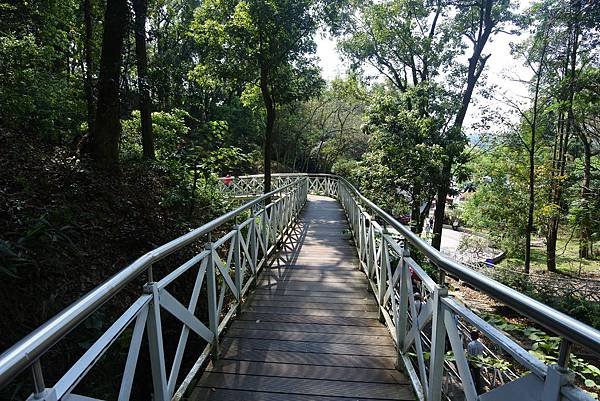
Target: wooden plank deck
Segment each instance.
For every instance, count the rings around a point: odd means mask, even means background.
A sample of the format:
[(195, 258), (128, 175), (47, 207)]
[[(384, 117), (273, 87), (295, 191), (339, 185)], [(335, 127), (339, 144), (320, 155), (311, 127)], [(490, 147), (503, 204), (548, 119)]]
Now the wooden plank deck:
[(258, 281), (257, 287), (246, 303), (242, 314), (235, 319), (222, 342), (221, 359), (209, 365), (197, 384), (190, 399), (196, 401), (276, 401), (409, 400), (415, 400), (409, 381), (394, 367), (395, 351), (389, 332), (377, 319), (377, 306), (373, 295), (367, 292), (367, 279), (358, 269), (358, 261), (355, 248), (340, 235), (348, 226), (342, 210), (336, 201), (327, 197), (310, 196), (302, 218), (290, 240), (286, 243), (269, 270), (265, 270)]

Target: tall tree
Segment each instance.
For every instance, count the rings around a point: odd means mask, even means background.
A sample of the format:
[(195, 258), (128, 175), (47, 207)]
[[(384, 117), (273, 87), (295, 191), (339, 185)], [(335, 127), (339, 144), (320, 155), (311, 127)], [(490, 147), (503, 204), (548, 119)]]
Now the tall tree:
[(556, 252), (561, 213), (564, 208), (564, 179), (567, 174), (567, 156), (569, 152), (570, 141), (573, 139), (575, 126), (574, 101), (579, 70), (580, 45), (582, 30), (582, 4), (580, 0), (558, 1), (554, 8), (561, 23), (555, 30), (555, 38), (554, 49), (556, 53), (555, 60), (555, 79), (559, 79), (559, 85), (555, 86), (553, 93), (557, 118), (556, 125), (556, 134), (554, 140), (551, 174), (551, 187), (549, 195), (549, 203), (553, 205), (554, 211), (548, 220), (546, 238), (546, 247), (547, 269), (551, 271), (556, 271)]
[[(204, 97), (205, 93), (197, 93), (198, 89), (190, 79), (188, 74), (193, 68), (198, 58), (196, 50), (195, 40), (189, 33), (190, 25), (194, 19), (194, 11), (203, 3), (199, 0), (153, 0), (148, 2), (148, 36), (151, 40), (146, 44), (149, 48), (149, 70), (152, 98), (157, 110), (170, 110), (174, 108), (185, 109), (201, 118), (206, 111), (203, 102), (196, 103), (196, 96)], [(197, 107), (198, 111), (193, 110)]]
[(287, 104), (291, 101), (306, 98), (322, 87), (322, 82), (318, 77), (318, 69), (312, 56), (316, 46), (313, 38), (318, 27), (326, 20), (336, 15), (339, 10), (336, 6), (343, 1), (302, 0), (298, 1), (280, 0), (261, 0), (253, 1), (227, 0), (223, 1), (206, 0), (198, 10), (192, 29), (200, 47), (200, 63), (195, 70), (196, 76), (205, 81), (211, 77), (228, 86), (242, 82), (246, 87), (245, 92), (252, 92), (256, 87), (260, 92), (265, 114), (265, 124), (263, 148), (264, 166), (264, 192), (271, 192), (271, 165), (273, 137), (276, 120), (277, 105)]
[(88, 132), (91, 137), (94, 130), (94, 122), (95, 104), (93, 78), (94, 69), (93, 56), (93, 15), (92, 0), (84, 0), (83, 3), (84, 27), (84, 41), (83, 45), (85, 69), (85, 80), (84, 85), (86, 101)]
[[(364, 65), (373, 68), (381, 75), (386, 77), (391, 88), (405, 95), (396, 97), (402, 100), (402, 104), (395, 104), (394, 112), (422, 122), (428, 121), (442, 129), (449, 110), (439, 110), (440, 99), (447, 96), (448, 92), (436, 85), (435, 80), (456, 54), (456, 49), (460, 44), (460, 37), (449, 35), (447, 21), (443, 27), (442, 17), (449, 7), (447, 1), (415, 1), (390, 0), (381, 2), (364, 2), (358, 9), (345, 31), (345, 35), (340, 44), (341, 51), (351, 62), (354, 69), (361, 69)], [(421, 210), (423, 205), (430, 205), (431, 198), (430, 187), (439, 174), (429, 175), (430, 181), (424, 186), (420, 174), (406, 176), (404, 171), (392, 172), (391, 176), (404, 178), (396, 182), (397, 189), (405, 190), (410, 187), (412, 226), (416, 231), (422, 226), (423, 216)], [(427, 148), (440, 139), (440, 131), (430, 130), (426, 137), (420, 133), (421, 129), (394, 132), (400, 141)], [(386, 131), (391, 131), (381, 119), (375, 126)], [(394, 167), (404, 170), (400, 164), (394, 163)], [(405, 182), (412, 179), (412, 185)]]
[(600, 68), (588, 67), (583, 70), (578, 82), (579, 90), (575, 100), (576, 130), (583, 149), (583, 162), (580, 198), (576, 210), (578, 215), (576, 219), (580, 232), (579, 257), (584, 258), (593, 258), (593, 245), (594, 222), (599, 217), (593, 206), (593, 197), (592, 157), (600, 152), (598, 145), (600, 141)]
[(435, 249), (440, 249), (443, 224), (447, 196), (448, 196), (452, 180), (452, 170), (466, 143), (466, 139), (462, 131), (465, 118), (467, 114), (475, 88), (491, 54), (485, 54), (484, 49), (490, 38), (495, 34), (502, 30), (504, 23), (511, 19), (510, 2), (505, 0), (489, 0), (465, 1), (459, 0), (455, 5), (454, 30), (456, 34), (461, 34), (470, 44), (470, 50), (466, 75), (460, 74), (464, 77), (459, 91), (460, 103), (451, 126), (442, 136), (442, 142), (446, 149), (446, 155), (441, 172), (441, 179), (437, 189), (432, 245)]
[(285, 165), (304, 172), (331, 172), (334, 164), (346, 160), (357, 160), (366, 151), (368, 143), (368, 136), (364, 129), (363, 115), (369, 100), (365, 87), (356, 76), (351, 76), (345, 79), (336, 79), (332, 81), (321, 95), (306, 102), (296, 102), (286, 107), (282, 112), (277, 127), (278, 141), (276, 145), (276, 153), (284, 156), (276, 158)]
[(425, 83), (440, 73), (439, 67), (451, 57), (452, 50), (457, 44), (457, 39), (446, 35), (440, 28), (440, 17), (448, 6), (444, 0), (423, 1), (388, 0), (379, 2), (363, 2), (356, 5), (356, 11), (345, 28), (343, 37), (339, 46), (343, 55), (351, 61), (351, 68), (360, 70), (367, 66), (386, 78), (399, 92), (405, 92), (409, 87)]
[(521, 45), (514, 48), (515, 52), (524, 58), (525, 64), (533, 73), (530, 90), (532, 94), (530, 110), (524, 110), (522, 106), (511, 99), (506, 99), (510, 106), (518, 111), (523, 122), (523, 126), (514, 130), (517, 134), (528, 155), (528, 206), (525, 242), (524, 271), (529, 274), (531, 262), (531, 238), (534, 226), (534, 217), (536, 190), (536, 176), (535, 172), (538, 132), (541, 127), (540, 121), (543, 116), (546, 94), (543, 94), (546, 62), (551, 22), (546, 8), (531, 10), (535, 13), (542, 14), (537, 16), (538, 22), (535, 27), (535, 31), (531, 38)]
[(146, 41), (146, 19), (148, 8), (148, 0), (133, 0), (133, 5), (135, 16), (135, 41), (139, 98), (139, 104), (141, 125), (143, 156), (148, 159), (155, 159), (154, 141), (152, 129), (151, 101), (150, 97)]
[(120, 116), (120, 95), (119, 97), (122, 58), (124, 37), (127, 30), (128, 14), (127, 0), (107, 0), (106, 4), (98, 86), (98, 96), (96, 116), (96, 126), (92, 136), (91, 145), (91, 154), (98, 167), (107, 171), (117, 171), (119, 163), (119, 142), (121, 129)]
[[(445, 150), (441, 171), (434, 178), (438, 178), (437, 187), (433, 245), (439, 249), (446, 201), (453, 175), (453, 169), (460, 158), (467, 141), (462, 128), (473, 94), (490, 54), (484, 54), (484, 49), (490, 37), (500, 31), (506, 21), (511, 18), (509, 1), (503, 0), (416, 1), (388, 0), (377, 2), (366, 2), (355, 15), (341, 44), (341, 50), (353, 63), (355, 67), (367, 65), (373, 67), (391, 83), (400, 92), (414, 91), (414, 95), (405, 97), (405, 107), (408, 111), (417, 110), (421, 118), (435, 117), (436, 121), (444, 121), (435, 135), (435, 142)], [(465, 49), (469, 49), (467, 66), (462, 59)], [(433, 107), (436, 103), (448, 105), (440, 109)], [(415, 191), (420, 186), (414, 184)]]
[[(412, 95), (408, 93), (399, 96), (393, 91), (386, 91), (373, 97), (367, 114), (368, 128), (372, 136), (368, 146), (370, 151), (365, 157), (367, 162), (361, 164), (356, 175), (362, 190), (372, 188), (382, 194), (375, 199), (381, 200), (381, 197), (390, 197), (393, 201), (387, 204), (393, 208), (402, 210), (403, 202), (411, 217), (411, 229), (416, 233), (422, 233), (424, 221), (429, 213), (431, 202), (436, 190), (436, 178), (444, 151), (436, 142), (440, 121), (432, 117), (424, 117), (416, 110), (408, 110), (403, 106), (406, 102), (405, 98)], [(389, 193), (397, 193), (392, 198)]]

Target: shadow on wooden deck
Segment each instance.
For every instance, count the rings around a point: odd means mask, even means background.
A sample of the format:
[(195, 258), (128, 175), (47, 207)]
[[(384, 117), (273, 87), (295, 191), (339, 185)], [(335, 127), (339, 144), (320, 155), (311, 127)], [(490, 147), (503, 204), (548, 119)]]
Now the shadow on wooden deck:
[(190, 400), (282, 401), (411, 400), (415, 399), (409, 382), (394, 366), (396, 354), (389, 332), (378, 320), (377, 305), (373, 295), (367, 291), (368, 281), (360, 270), (355, 248), (342, 234), (349, 228), (343, 212), (337, 201), (327, 197), (310, 196), (301, 219), (269, 266), (260, 276), (256, 288), (245, 304), (243, 313), (235, 319), (222, 342), (222, 352), (219, 360), (209, 365), (194, 389)]

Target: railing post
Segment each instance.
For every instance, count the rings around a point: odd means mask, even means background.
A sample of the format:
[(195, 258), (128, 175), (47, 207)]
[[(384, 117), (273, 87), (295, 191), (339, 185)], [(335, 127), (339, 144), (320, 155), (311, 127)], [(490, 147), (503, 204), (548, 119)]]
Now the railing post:
[(269, 222), (267, 206), (268, 206), (266, 202), (265, 201), (263, 205), (262, 232), (264, 248), (264, 253), (263, 257), (266, 264), (267, 256), (268, 258), (269, 240)]
[(561, 388), (566, 385), (572, 384), (574, 381), (574, 373), (573, 373), (557, 364), (553, 364), (548, 366), (541, 397), (541, 401), (559, 401), (561, 398)]
[(429, 370), (429, 379), (427, 397), (427, 401), (441, 401), (441, 396), (444, 367), (445, 342), (446, 332), (444, 320), (444, 313), (443, 306), (441, 299), (448, 295), (447, 287), (438, 287), (434, 289), (433, 304), (432, 331), (431, 344), (431, 352)]
[(357, 205), (357, 225), (358, 229), (356, 233), (357, 237), (357, 246), (358, 250), (359, 262), (362, 261), (363, 250), (364, 244), (363, 234), (364, 228), (364, 217), (360, 210), (360, 209)]
[(56, 391), (52, 388), (46, 388), (40, 361), (38, 358), (31, 367), (34, 385), (34, 393), (28, 397), (27, 401), (57, 401)]
[[(370, 280), (372, 276), (373, 271), (373, 267), (375, 255), (375, 242), (374, 227), (373, 222), (369, 216), (369, 224), (368, 222), (369, 227), (366, 251), (367, 278)], [(370, 285), (369, 288), (370, 290)]]
[(407, 265), (404, 259), (410, 257), (410, 252), (408, 248), (404, 247), (402, 249), (402, 253), (398, 268), (401, 269), (399, 282), (400, 282), (399, 304), (398, 304), (395, 318), (396, 336), (398, 351), (397, 355), (398, 359), (397, 364), (398, 367), (402, 366), (401, 359), (401, 353), (404, 349), (405, 340), (406, 336), (408, 319), (409, 291), (412, 287), (407, 281), (408, 274), (406, 273)]
[(357, 251), (360, 261), (361, 253), (361, 238), (360, 228), (361, 230), (360, 218), (361, 214), (358, 205), (354, 202), (352, 198), (349, 197), (349, 194), (345, 193), (347, 198), (350, 203), (353, 216), (353, 225), (355, 245), (357, 247)]
[(285, 207), (285, 199), (281, 198), (276, 205), (275, 221), (273, 225), (274, 227), (274, 244), (279, 245), (279, 237), (283, 230), (283, 226), (282, 222), (283, 220), (283, 216), (285, 212), (284, 205)]
[(166, 374), (166, 370), (164, 353), (160, 307), (160, 297), (157, 284), (156, 282), (149, 282), (144, 287), (144, 293), (153, 295), (149, 305), (149, 310), (147, 322), (147, 333), (153, 385), (154, 396), (153, 400), (158, 401), (166, 401), (169, 399), (168, 394), (168, 386)]
[(235, 225), (234, 229), (236, 233), (233, 239), (234, 241), (234, 250), (235, 276), (235, 283), (237, 291), (238, 309), (238, 313), (242, 312), (241, 311), (242, 303), (242, 297), (243, 279), (244, 273), (242, 264), (241, 245), (242, 238), (241, 240), (242, 233), (239, 225)]
[(560, 344), (558, 363), (548, 366), (547, 372), (545, 377), (543, 391), (541, 399), (543, 401), (559, 401), (561, 387), (574, 383), (574, 373), (568, 370), (568, 366), (571, 348), (572, 344), (568, 340), (563, 338)]
[(207, 276), (207, 288), (208, 304), (209, 326), (210, 331), (213, 333), (213, 350), (212, 357), (214, 361), (219, 358), (219, 335), (218, 331), (219, 319), (219, 315), (217, 297), (217, 287), (215, 265), (213, 254), (215, 252), (214, 248), (214, 244), (211, 242), (206, 245), (206, 249), (209, 251), (206, 274)]
[(254, 209), (251, 211), (252, 221), (249, 228), (250, 232), (249, 239), (249, 244), (247, 244), (249, 248), (250, 254), (252, 258), (251, 272), (253, 277), (256, 278), (258, 258), (259, 244), (257, 234), (257, 226), (256, 221), (257, 217)]
[(32, 373), (34, 384), (34, 399), (42, 399), (46, 390), (45, 385), (43, 374), (42, 372), (40, 360), (39, 359), (34, 362), (32, 366)]
[(558, 363), (559, 366), (565, 369), (568, 369), (572, 345), (572, 343), (566, 339), (564, 337), (561, 341), (560, 345)]
[(382, 242), (381, 257), (379, 269), (378, 297), (379, 307), (379, 321), (383, 323), (385, 322), (384, 315), (384, 300), (385, 294), (387, 290), (387, 282), (388, 280), (387, 275), (389, 259), (388, 251), (387, 238), (387, 231), (385, 227), (384, 227), (381, 234)]

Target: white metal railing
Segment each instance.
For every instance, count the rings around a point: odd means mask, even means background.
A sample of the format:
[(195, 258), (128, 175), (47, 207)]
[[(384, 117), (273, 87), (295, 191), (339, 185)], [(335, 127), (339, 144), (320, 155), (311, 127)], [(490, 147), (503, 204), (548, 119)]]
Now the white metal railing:
[(583, 299), (588, 302), (600, 303), (600, 280), (594, 280), (588, 277), (566, 276), (560, 273), (546, 274), (525, 273), (517, 267), (507, 267), (491, 266), (482, 261), (478, 263), (466, 263), (464, 264), (479, 272), (492, 278), (501, 280), (504, 277), (516, 276), (523, 282), (530, 286), (535, 292), (556, 298), (570, 297)]
[[(571, 384), (570, 375), (567, 369), (571, 344), (579, 344), (591, 353), (600, 354), (600, 332), (443, 256), (384, 211), (365, 198), (347, 181), (332, 175), (276, 174), (273, 178), (274, 185), (281, 187), (145, 255), (70, 307), (0, 356), (0, 388), (22, 370), (31, 366), (35, 390), (32, 399), (50, 400), (69, 399), (74, 388), (107, 349), (127, 328), (131, 328), (131, 338), (118, 398), (126, 401), (129, 397), (143, 335), (147, 333), (155, 400), (178, 399), (212, 351), (218, 353), (219, 336), (240, 305), (241, 300), (277, 243), (287, 231), (300, 211), (308, 193), (337, 197), (344, 209), (350, 225), (362, 269), (368, 278), (370, 287), (379, 305), (380, 318), (390, 330), (398, 351), (398, 366), (406, 371), (420, 400), (435, 401), (442, 399), (490, 400), (592, 400), (590, 396)], [(562, 338), (559, 365), (547, 366), (499, 329), (488, 323), (448, 293), (445, 281), (446, 272), (498, 300)], [(149, 277), (142, 294), (53, 386), (45, 387), (39, 359), (57, 342), (134, 279), (146, 271)], [(485, 339), (486, 356), (509, 361), (519, 372), (487, 365), (483, 370), (483, 381), (488, 387), (485, 394), (477, 394), (464, 350), (468, 332), (476, 328)], [(152, 264), (206, 236), (208, 240), (203, 250), (156, 282), (152, 277)], [(164, 310), (183, 323), (173, 361), (169, 370), (165, 359), (161, 321)], [(208, 343), (192, 368), (183, 376), (180, 371), (188, 337), (192, 332)], [(234, 194), (255, 195), (262, 190), (262, 176), (235, 177), (223, 190)], [(169, 287), (187, 272), (192, 272), (196, 278), (188, 305), (181, 304), (169, 291)], [(438, 269), (439, 276), (436, 283), (414, 258), (417, 253)], [(196, 310), (202, 293), (207, 297), (207, 322), (200, 321)], [(217, 238), (217, 228), (237, 220), (244, 220)], [(415, 299), (414, 293), (420, 293), (420, 300)]]
[[(106, 351), (128, 329), (131, 333), (128, 350), (117, 400), (122, 401), (129, 400), (143, 337), (147, 336), (152, 375), (153, 401), (179, 400), (195, 375), (211, 354), (218, 355), (219, 337), (230, 320), (239, 309), (244, 296), (271, 254), (293, 225), (307, 198), (308, 182), (304, 177), (297, 177), (272, 192), (262, 196), (215, 220), (144, 255), (25, 338), (0, 356), (0, 390), (22, 371), (30, 367), (33, 374), (33, 393), (29, 399), (50, 401), (76, 399), (72, 393), (78, 384)], [(141, 294), (52, 386), (46, 386), (40, 360), (53, 346), (106, 302), (117, 296), (124, 287), (146, 271), (148, 278)], [(155, 282), (153, 275), (152, 265), (177, 251), (200, 241), (205, 245), (200, 252)], [(165, 316), (165, 311), (183, 324), (177, 342), (175, 355), (169, 368), (166, 358), (162, 326)], [(190, 334), (199, 336), (206, 344), (191, 369), (182, 375), (181, 369), (184, 353), (196, 351), (185, 348)], [(193, 288), (187, 303), (180, 302), (172, 293), (171, 286), (185, 274), (194, 276)], [(208, 321), (200, 320), (198, 306), (201, 297), (206, 297), (207, 311), (202, 311)], [(224, 232), (223, 227), (227, 223), (233, 226)]]
[[(600, 332), (574, 319), (445, 257), (362, 195), (346, 180), (332, 175), (274, 174), (273, 182), (285, 182), (302, 177), (309, 177), (309, 187), (322, 194), (338, 198), (346, 213), (362, 268), (368, 279), (370, 287), (379, 305), (380, 319), (390, 330), (398, 351), (398, 366), (404, 369), (408, 375), (419, 400), (435, 401), (443, 399), (478, 400), (500, 400), (513, 399), (521, 401), (592, 400), (590, 395), (573, 385), (573, 376), (567, 369), (571, 346), (575, 342), (596, 355), (600, 354)], [(541, 325), (550, 332), (563, 338), (557, 365), (546, 365), (503, 332), (487, 322), (449, 294), (445, 281), (446, 272), (456, 277)], [(482, 379), (487, 388), (484, 394), (477, 394), (465, 349), (470, 330), (481, 332), (485, 350), (484, 356), (501, 361), (509, 361), (511, 367), (518, 368), (518, 374), (510, 368), (483, 365)], [(247, 193), (257, 193), (262, 186), (262, 176), (235, 177), (236, 186)], [(411, 250), (436, 267), (439, 275), (438, 282), (434, 281), (411, 255)], [(420, 300), (415, 299), (415, 293), (420, 295)]]
[[(312, 194), (336, 197), (338, 184), (337, 177), (327, 174), (314, 174), (284, 173), (272, 174), (272, 187), (277, 188), (290, 184), (299, 178), (307, 178), (308, 182), (308, 192)], [(220, 178), (220, 184), (223, 191), (231, 193), (237, 196), (254, 196), (262, 194), (263, 190), (263, 174), (259, 175), (250, 175), (235, 177), (226, 177)]]

